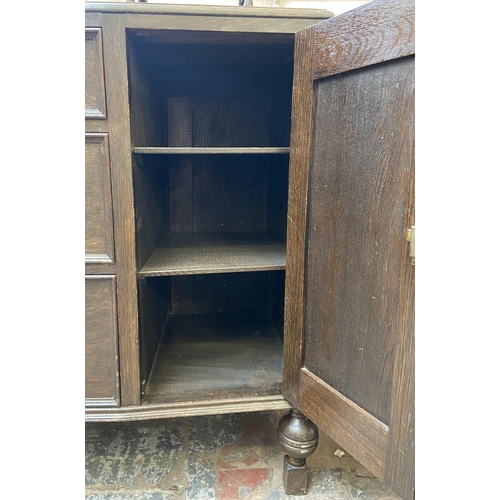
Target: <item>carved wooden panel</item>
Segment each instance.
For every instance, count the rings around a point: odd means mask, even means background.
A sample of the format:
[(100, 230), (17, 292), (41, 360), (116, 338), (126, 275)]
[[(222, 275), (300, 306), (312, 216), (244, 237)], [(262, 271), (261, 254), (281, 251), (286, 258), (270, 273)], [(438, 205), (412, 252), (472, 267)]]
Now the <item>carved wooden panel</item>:
[(115, 261), (111, 188), (111, 184), (108, 139), (108, 133), (87, 133), (85, 137), (85, 252), (85, 261), (91, 263), (111, 263)]
[(117, 331), (116, 294), (116, 276), (87, 276), (85, 282), (85, 297), (86, 303), (85, 320), (85, 390), (86, 406), (118, 406), (120, 401), (119, 390), (118, 338)]
[(85, 33), (85, 114), (86, 118), (97, 118), (106, 119), (106, 100), (104, 78), (104, 71), (102, 47), (102, 37), (101, 28), (86, 28)]

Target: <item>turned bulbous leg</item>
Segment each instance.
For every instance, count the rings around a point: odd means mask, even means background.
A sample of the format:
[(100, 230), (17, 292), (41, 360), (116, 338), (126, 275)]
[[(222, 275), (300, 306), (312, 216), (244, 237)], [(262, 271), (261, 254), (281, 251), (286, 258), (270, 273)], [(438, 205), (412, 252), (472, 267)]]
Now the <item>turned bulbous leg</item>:
[(316, 449), (318, 444), (318, 430), (316, 425), (296, 409), (292, 409), (281, 417), (278, 428), (278, 436), (281, 442), (282, 447), (286, 454), (284, 459), (283, 480), (286, 495), (302, 495), (306, 494), (307, 486), (307, 479), (306, 458), (312, 454)]

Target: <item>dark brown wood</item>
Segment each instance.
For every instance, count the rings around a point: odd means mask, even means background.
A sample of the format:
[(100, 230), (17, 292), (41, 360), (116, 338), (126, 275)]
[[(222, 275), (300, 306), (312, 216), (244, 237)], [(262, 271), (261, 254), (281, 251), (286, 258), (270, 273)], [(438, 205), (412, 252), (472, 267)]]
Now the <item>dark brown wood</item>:
[(226, 273), (193, 275), (193, 312), (199, 314), (214, 313), (240, 314), (244, 316), (250, 314), (255, 314), (266, 317), (267, 313), (266, 291), (267, 287), (266, 272), (246, 272), (244, 273)]
[(96, 133), (108, 133), (108, 125), (107, 120), (86, 117), (85, 122), (85, 132)]
[(130, 94), (130, 108), (132, 143), (133, 146), (163, 146), (163, 131), (160, 125), (162, 123), (159, 97), (151, 89), (147, 76), (147, 71), (144, 70), (144, 62), (128, 44), (127, 50)]
[(415, 54), (415, 10), (414, 3), (406, 0), (390, 0), (381, 2), (370, 2), (360, 8), (349, 11), (342, 15), (318, 24), (315, 28), (315, 47), (313, 69), (313, 75), (316, 79), (389, 60)]
[(165, 286), (165, 282), (161, 280), (152, 280), (140, 279), (138, 286), (139, 308), (140, 361), (141, 379), (141, 390), (143, 394), (161, 339), (169, 312), (170, 308), (170, 286)]
[(150, 44), (155, 43), (196, 44), (232, 44), (247, 45), (264, 44), (268, 45), (283, 44), (293, 44), (295, 36), (291, 33), (264, 33), (254, 32), (238, 33), (235, 37), (235, 33), (221, 32), (213, 32), (186, 30), (164, 30), (133, 29), (129, 30), (139, 37), (137, 42)]
[(223, 154), (258, 154), (262, 155), (267, 154), (289, 154), (291, 148), (285, 147), (137, 147), (133, 149), (135, 154), (142, 154), (165, 155), (169, 154), (176, 155)]
[(116, 280), (114, 276), (94, 276), (86, 277), (85, 284), (85, 390), (86, 406), (116, 406), (120, 404), (117, 322), (116, 313)]
[(113, 208), (115, 227), (115, 246), (117, 266), (117, 307), (120, 357), (121, 401), (124, 405), (140, 404), (140, 381), (137, 294), (135, 242), (135, 230), (131, 152), (129, 111), (127, 87), (127, 68), (125, 34), (123, 18), (110, 15), (102, 15), (103, 50), (107, 92), (111, 171), (113, 198)]
[[(391, 426), (389, 432), (389, 439), (387, 455), (387, 463), (384, 479), (387, 485), (397, 492), (404, 498), (410, 498), (414, 497), (415, 481), (415, 275), (415, 267), (406, 259), (406, 265), (401, 268), (401, 274), (400, 278), (405, 295), (401, 298), (400, 303), (401, 310), (397, 313), (398, 323), (396, 329), (399, 333), (399, 341), (394, 357), (394, 371), (393, 380), (398, 382), (393, 384), (392, 395)], [(411, 168), (412, 176), (409, 195), (411, 203), (408, 213), (407, 227), (411, 227), (415, 218), (414, 195), (414, 163)], [(413, 164), (415, 159), (413, 152)]]
[[(261, 7), (241, 9), (237, 7), (226, 6), (182, 5), (148, 4), (144, 3), (126, 4), (100, 3), (96, 3), (85, 4), (85, 12), (92, 13), (106, 12), (109, 13), (122, 13), (135, 14), (138, 19), (147, 14), (157, 14), (156, 18), (165, 23), (161, 15), (196, 16), (208, 16), (242, 18), (272, 18), (297, 19), (301, 21), (308, 20), (310, 24), (330, 16), (332, 14), (322, 9), (285, 9), (265, 8)], [(189, 29), (196, 29), (192, 25)]]
[(192, 146), (197, 147), (270, 147), (271, 117), (271, 99), (264, 97), (242, 97), (192, 98), (192, 123), (193, 131)]
[(292, 405), (299, 407), (299, 381), (302, 358), (304, 315), (305, 242), (308, 176), (311, 161), (312, 123), (313, 118), (312, 53), (314, 32), (312, 28), (299, 33), (295, 45), (295, 57), (296, 65), (293, 84), (292, 117), (292, 126), (290, 151), (290, 172), (287, 223), (287, 263), (285, 289), (284, 357), (283, 386), (283, 394)]
[(159, 351), (146, 389), (143, 404), (173, 403), (211, 398), (215, 399), (279, 395), (281, 391), (282, 346), (276, 331), (270, 321), (254, 315), (246, 317), (237, 315), (174, 315), (169, 317), (166, 330), (166, 334)]
[(288, 224), (284, 395), (337, 442), (406, 500), (412, 497), (414, 481), (413, 324), (412, 314), (413, 286), (406, 231), (413, 223), (414, 71), (413, 2), (380, 2), (376, 0), (366, 6), (313, 27), (298, 35), (296, 50), (297, 71), (294, 84)]
[(169, 230), (168, 209), (169, 198), (168, 194), (168, 172), (160, 165), (154, 164), (154, 169), (149, 166), (140, 166), (138, 161), (134, 161), (133, 172), (137, 246), (136, 247), (137, 269), (141, 268), (150, 256), (158, 243)]
[(100, 422), (107, 421), (112, 422), (145, 420), (146, 419), (160, 419), (176, 417), (184, 417), (206, 415), (218, 415), (228, 413), (283, 410), (290, 408), (290, 404), (284, 399), (282, 394), (268, 396), (247, 396), (236, 398), (215, 399), (211, 397), (194, 401), (175, 403), (153, 404), (115, 408), (87, 408), (85, 418), (87, 422)]
[(106, 119), (106, 97), (104, 79), (104, 73), (102, 47), (102, 39), (101, 28), (86, 28), (85, 33), (85, 118)]
[(307, 241), (309, 252), (307, 261), (304, 366), (388, 426), (390, 418), (394, 355), (397, 331), (395, 324), (401, 291), (399, 271), (405, 260), (408, 247), (405, 237), (408, 221), (413, 125), (411, 120), (414, 104), (414, 59), (405, 57), (321, 80), (316, 83), (316, 108), (318, 112), (314, 123), (313, 160), (310, 177)]
[(223, 155), (219, 157), (207, 156), (193, 157), (193, 223), (195, 232), (266, 232), (268, 228), (268, 180), (269, 158), (266, 156), (258, 158), (246, 155), (240, 156)]
[(384, 472), (386, 451), (388, 439), (388, 429), (385, 425), (313, 374), (304, 368), (301, 372), (301, 388), (300, 401), (302, 411), (310, 418), (321, 423), (321, 428), (326, 430), (330, 435), (334, 435), (337, 443), (346, 449), (355, 458), (363, 464), (372, 472), (379, 477), (383, 477)]
[[(193, 232), (193, 177), (192, 160), (189, 156), (171, 159), (169, 163), (169, 188), (170, 210), (170, 232)], [(168, 98), (167, 102), (168, 144), (182, 149), (191, 147), (193, 143), (192, 130), (192, 105), (191, 98)]]
[(115, 259), (111, 187), (111, 178), (109, 158), (108, 133), (86, 133), (85, 138), (85, 261), (94, 264), (114, 263)]
[[(169, 233), (192, 233), (193, 229), (193, 173), (192, 158), (188, 156), (170, 158), (168, 170), (169, 179), (170, 219)], [(167, 144), (181, 149), (193, 147), (192, 123), (192, 103), (190, 97), (167, 97)], [(190, 314), (194, 312), (194, 283), (193, 276), (177, 276), (171, 278), (171, 313), (176, 314)]]
[(278, 242), (276, 238), (270, 238), (263, 234), (233, 233), (180, 233), (171, 235), (167, 241), (167, 246), (157, 248), (139, 272), (139, 276), (169, 276), (189, 274), (205, 274), (254, 271), (263, 271), (285, 269), (285, 242)]
[(278, 436), (281, 442), (282, 447), (286, 454), (284, 458), (283, 478), (283, 482), (286, 495), (302, 495), (306, 494), (307, 488), (307, 476), (306, 459), (316, 450), (318, 443), (318, 427), (297, 409), (293, 408), (280, 418), (278, 429)]
[[(262, 33), (295, 33), (323, 19), (330, 17), (325, 11), (318, 12), (318, 17), (312, 18), (299, 19), (300, 14), (307, 16), (306, 12), (298, 13), (297, 18), (293, 18), (295, 13), (284, 13), (283, 19), (264, 18), (265, 12), (258, 12), (259, 16), (246, 17), (238, 15), (230, 17), (226, 7), (221, 11), (212, 11), (213, 16), (193, 15), (177, 15), (161, 16), (146, 14), (137, 15), (131, 14), (125, 14), (125, 24), (127, 28), (158, 29), (164, 29), (168, 19), (168, 28), (174, 30), (189, 30), (237, 33), (257, 32)], [(257, 11), (269, 11), (269, 9), (261, 8), (256, 8)], [(270, 9), (275, 11), (280, 9)]]
[(190, 314), (194, 312), (194, 276), (190, 275), (171, 276), (171, 310), (172, 314)]

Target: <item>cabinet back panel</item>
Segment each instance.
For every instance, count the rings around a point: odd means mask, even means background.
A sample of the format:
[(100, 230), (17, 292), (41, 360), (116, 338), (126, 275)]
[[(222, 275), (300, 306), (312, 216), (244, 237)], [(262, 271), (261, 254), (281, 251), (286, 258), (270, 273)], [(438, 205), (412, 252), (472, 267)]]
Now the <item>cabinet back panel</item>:
[(226, 155), (214, 159), (208, 156), (193, 158), (193, 219), (194, 231), (199, 232), (211, 231), (222, 232), (267, 232), (268, 202), (268, 159), (243, 156)]
[[(169, 116), (169, 98), (193, 99), (189, 117), (193, 125), (193, 146), (285, 146), (289, 145), (291, 97), (291, 80), (293, 68), (293, 43), (258, 43), (246, 45), (239, 43), (144, 43), (149, 37), (148, 32), (142, 32), (139, 37), (135, 32), (129, 32), (129, 84), (131, 101), (133, 138), (135, 146), (173, 146), (171, 129), (179, 118)], [(238, 34), (233, 34), (234, 39), (238, 39)], [(154, 39), (158, 33), (151, 33)], [(183, 122), (178, 125), (183, 129)]]

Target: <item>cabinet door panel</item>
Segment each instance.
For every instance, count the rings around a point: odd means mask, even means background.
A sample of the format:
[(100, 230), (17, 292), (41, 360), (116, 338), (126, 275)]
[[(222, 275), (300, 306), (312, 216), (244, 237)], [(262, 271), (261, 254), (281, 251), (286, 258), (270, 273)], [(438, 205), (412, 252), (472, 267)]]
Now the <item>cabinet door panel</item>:
[(293, 103), (287, 263), (284, 396), (355, 457), (405, 499), (411, 498), (414, 486), (414, 271), (405, 232), (414, 224), (414, 4), (410, 1), (375, 1), (360, 8), (319, 24), (299, 34), (296, 45), (296, 68)]
[(86, 133), (85, 138), (85, 259), (87, 263), (111, 263), (115, 262), (112, 208), (110, 166), (109, 158), (108, 137), (107, 133)]
[(86, 355), (85, 390), (86, 406), (118, 406), (120, 401), (119, 392), (118, 336), (117, 331), (116, 304), (116, 280), (114, 276), (87, 276), (85, 283), (86, 306), (85, 313), (85, 343)]
[(95, 118), (106, 119), (106, 103), (102, 46), (101, 28), (86, 28), (85, 33), (85, 114), (86, 118)]

